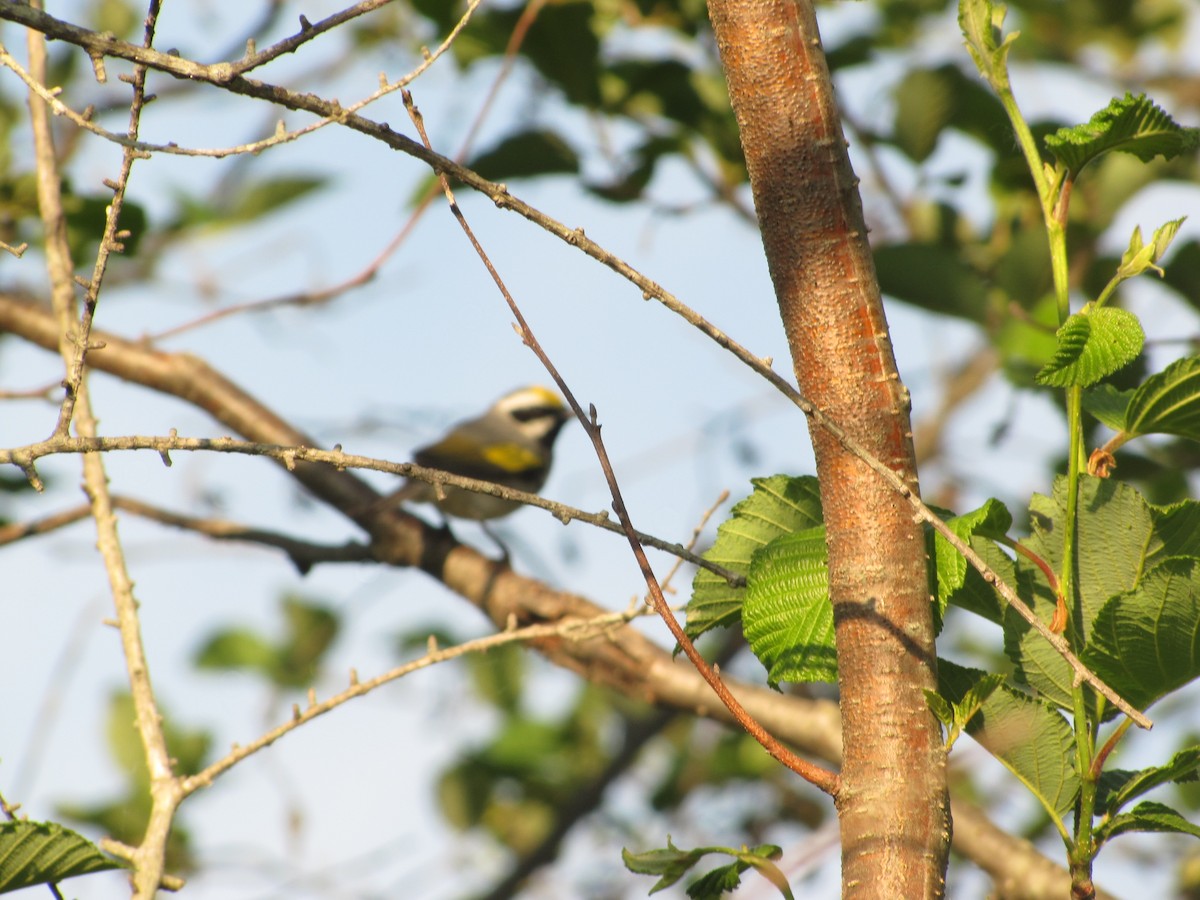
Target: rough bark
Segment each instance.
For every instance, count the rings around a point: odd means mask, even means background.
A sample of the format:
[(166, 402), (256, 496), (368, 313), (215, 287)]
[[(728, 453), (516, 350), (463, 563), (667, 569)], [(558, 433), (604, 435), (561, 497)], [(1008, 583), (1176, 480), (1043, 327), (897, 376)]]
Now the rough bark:
[[(861, 208), (812, 7), (806, 0), (710, 0), (709, 7), (740, 130), (769, 268), (801, 391), (854, 439), (917, 488), (907, 397), (895, 366)], [(941, 732), (927, 707), (923, 691), (936, 687), (936, 665), (922, 531), (898, 496), (826, 431), (812, 427), (829, 547), (829, 577), (836, 627), (845, 760), (837, 800), (843, 846), (843, 894), (847, 897), (937, 897), (943, 895), (950, 827)]]

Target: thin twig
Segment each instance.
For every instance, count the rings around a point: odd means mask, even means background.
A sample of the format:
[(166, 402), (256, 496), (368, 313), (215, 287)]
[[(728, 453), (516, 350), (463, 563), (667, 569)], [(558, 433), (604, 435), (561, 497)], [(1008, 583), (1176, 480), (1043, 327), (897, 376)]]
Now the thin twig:
[[(437, 184), (431, 184), (417, 202), (405, 223), (382, 251), (361, 271), (329, 288), (238, 304), (222, 308), (144, 338), (148, 343), (154, 343), (237, 314), (263, 312), (282, 307), (305, 307), (323, 304), (373, 280), (384, 263), (391, 258), (409, 237), (439, 192)], [(511, 74), (519, 49), (546, 0), (533, 0), (523, 10), (506, 45), (503, 63), (454, 157), (457, 162), (465, 162), (503, 84)], [(460, 30), (460, 26), (439, 50), (439, 55)], [(465, 24), (466, 15), (460, 24)]]
[[(442, 43), (413, 70), (395, 81), (389, 82), (384, 75), (380, 75), (380, 87), (370, 95), (344, 108), (335, 102), (328, 113), (318, 121), (293, 131), (285, 130), (281, 121), (272, 137), (239, 145), (215, 148), (187, 148), (174, 143), (158, 144), (137, 140), (135, 136), (118, 134), (105, 129), (65, 104), (58, 97), (59, 89), (47, 87), (44, 82), (31, 76), (0, 43), (0, 64), (10, 69), (58, 115), (63, 116), (79, 127), (109, 141), (142, 154), (162, 154), (222, 159), (234, 155), (257, 154), (271, 147), (291, 142), (344, 119), (382, 98), (402, 89), (424, 73), (451, 45), (465, 27), (482, 0), (470, 0), (466, 11)], [(209, 77), (200, 79), (220, 84), (232, 79), (241, 79), (240, 71), (245, 71), (240, 64), (219, 63), (203, 67)], [(152, 51), (136, 54), (138, 66), (159, 68), (146, 60), (159, 60), (159, 54)], [(63, 26), (75, 34), (94, 34), (63, 22)]]
[[(188, 438), (172, 434), (162, 436), (78, 437), (53, 437), (33, 444), (0, 450), (0, 464), (17, 465), (37, 488), (35, 461), (46, 456), (64, 454), (94, 454), (124, 451), (155, 451), (170, 465), (170, 452), (215, 452), (270, 457), (292, 471), (298, 462), (322, 463), (338, 469), (366, 469), (495, 496), (546, 510), (561, 522), (581, 521), (614, 533), (623, 534), (621, 526), (611, 520), (607, 511), (589, 512), (500, 484), (465, 477), (441, 470), (346, 453), (337, 446), (332, 450), (244, 441), (227, 438)], [(745, 585), (744, 576), (703, 558), (682, 545), (638, 531), (639, 539), (648, 545), (717, 574), (734, 587)], [(70, 523), (63, 521), (10, 526), (0, 530), (0, 544)], [(393, 496), (387, 495), (353, 512), (360, 515), (395, 504)], [(216, 537), (220, 527), (212, 526), (211, 534)]]
[(385, 684), (430, 666), (471, 653), (481, 652), (512, 642), (528, 642), (555, 638), (573, 641), (584, 641), (599, 637), (645, 613), (634, 608), (623, 612), (606, 614), (589, 619), (562, 620), (557, 623), (515, 627), (444, 649), (438, 647), (435, 637), (429, 638), (429, 651), (423, 656), (364, 682), (359, 682), (355, 671), (351, 670), (349, 687), (325, 701), (316, 702), (314, 694), (310, 691), (308, 706), (302, 711), (298, 704), (294, 706), (291, 720), (269, 731), (247, 745), (237, 746), (228, 754), (200, 772), (181, 780), (181, 789), (185, 796), (210, 785), (219, 776), (244, 759), (265, 748), (302, 725), (332, 710)]
[[(150, 900), (156, 893), (164, 875), (167, 838), (180, 796), (176, 785), (142, 641), (137, 606), (118, 531), (102, 456), (88, 453), (83, 458), (84, 487), (90, 501), (97, 532), (97, 546), (104, 563), (116, 612), (138, 731), (149, 777), (151, 806), (144, 835), (131, 856), (135, 900)], [(47, 108), (31, 90), (30, 107), (36, 153), (39, 205), (46, 233), (46, 257), (59, 332), (58, 345), (67, 369), (66, 394), (55, 435), (66, 438), (72, 419), (81, 437), (95, 436), (97, 425), (90, 401), (84, 366), (90, 323), (110, 243), (116, 239), (120, 203), (113, 203), (107, 211), (105, 230), (80, 334), (73, 338), (75, 300), (72, 265), (61, 195), (60, 178)], [(27, 39), (31, 75), (40, 83), (46, 77), (45, 36), (30, 29)], [(131, 133), (136, 134), (140, 112), (144, 102), (144, 66), (133, 78), (134, 97), (131, 103)], [(160, 2), (151, 0), (144, 22), (146, 46), (152, 42)], [(123, 195), (135, 154), (125, 153), (119, 181), (112, 186), (117, 197)]]
[[(710, 666), (692, 643), (671, 610), (630, 519), (602, 439), (594, 407), (586, 414), (561, 375), (535, 337), (518, 306), (471, 229), (456, 201), (445, 174), (438, 172), (439, 179), (453, 214), (500, 291), (517, 321), (518, 332), (523, 342), (531, 349), (554, 380), (590, 438), (613, 497), (613, 506), (650, 592), (654, 607), (690, 660), (741, 726), (757, 740), (778, 761), (827, 793), (835, 794), (839, 781), (836, 774), (799, 757), (767, 732), (745, 709), (726, 687), (715, 667)], [(427, 149), (431, 149), (422, 119), (408, 91), (402, 91), (405, 106)]]

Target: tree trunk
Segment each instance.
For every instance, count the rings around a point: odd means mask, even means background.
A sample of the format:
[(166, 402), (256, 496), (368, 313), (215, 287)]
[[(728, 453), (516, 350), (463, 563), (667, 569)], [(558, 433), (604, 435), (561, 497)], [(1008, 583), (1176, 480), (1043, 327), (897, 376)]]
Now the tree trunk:
[[(765, 250), (800, 388), (807, 398), (871, 453), (902, 475), (917, 490), (907, 395), (896, 370), (859, 199), (812, 8), (808, 0), (709, 0), (709, 8), (739, 125)], [(844, 765), (836, 801), (841, 824), (844, 897), (942, 897), (950, 834), (944, 753), (939, 726), (929, 711), (923, 691), (936, 687), (936, 660), (922, 527), (913, 521), (908, 505), (826, 431), (813, 423), (812, 434), (827, 529), (830, 593), (834, 610), (843, 721)]]

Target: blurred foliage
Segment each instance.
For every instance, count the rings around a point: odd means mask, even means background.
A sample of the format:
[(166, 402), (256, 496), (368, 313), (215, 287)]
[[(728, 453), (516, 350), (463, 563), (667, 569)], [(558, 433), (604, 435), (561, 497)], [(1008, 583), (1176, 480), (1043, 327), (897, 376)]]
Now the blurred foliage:
[(321, 663), (336, 638), (341, 622), (336, 613), (323, 606), (296, 595), (289, 594), (282, 597), (283, 633), (275, 639), (250, 629), (234, 627), (220, 630), (209, 637), (197, 652), (194, 662), (198, 668), (220, 671), (248, 671), (257, 674), (276, 689), (303, 689), (311, 686), (318, 677)]
[[(67, 819), (92, 828), (129, 846), (135, 846), (141, 841), (151, 810), (150, 781), (131, 696), (125, 692), (115, 692), (110, 699), (106, 731), (109, 751), (126, 782), (126, 788), (117, 798), (90, 804), (60, 803), (57, 813)], [(201, 771), (208, 757), (212, 738), (208, 731), (186, 729), (164, 714), (161, 726), (176, 775), (191, 775)], [(179, 874), (194, 870), (196, 863), (192, 851), (190, 834), (177, 817), (168, 840), (166, 865), (169, 872)], [(163, 709), (161, 697), (157, 708)]]
[[(637, 812), (608, 813), (609, 823), (635, 833), (649, 813), (678, 814), (697, 789), (769, 783), (774, 794), (773, 803), (746, 805), (727, 824), (731, 838), (754, 842), (773, 824), (789, 820), (815, 829), (829, 813), (828, 805), (800, 789), (751, 736), (680, 716), (661, 716), (606, 689), (584, 683), (563, 710), (552, 715), (530, 713), (530, 654), (516, 643), (464, 657), (472, 696), (500, 716), (490, 736), (467, 750), (441, 774), (436, 790), (444, 818), (459, 829), (482, 829), (519, 857), (534, 853), (566, 821), (590, 812), (613, 780), (626, 775), (624, 765), (615, 765), (630, 741), (659, 760), (651, 772), (642, 772), (646, 805)], [(428, 630), (417, 629), (399, 644), (413, 650), (421, 645)]]

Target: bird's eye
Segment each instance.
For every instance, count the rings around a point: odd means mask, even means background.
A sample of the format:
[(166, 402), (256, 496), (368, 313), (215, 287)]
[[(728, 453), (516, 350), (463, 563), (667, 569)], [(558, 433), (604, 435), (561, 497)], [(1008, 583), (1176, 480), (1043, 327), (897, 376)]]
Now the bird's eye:
[(544, 418), (551, 418), (555, 417), (557, 413), (554, 408), (547, 406), (541, 406), (539, 407), (528, 407), (513, 410), (511, 414), (514, 419), (521, 422), (527, 422)]

